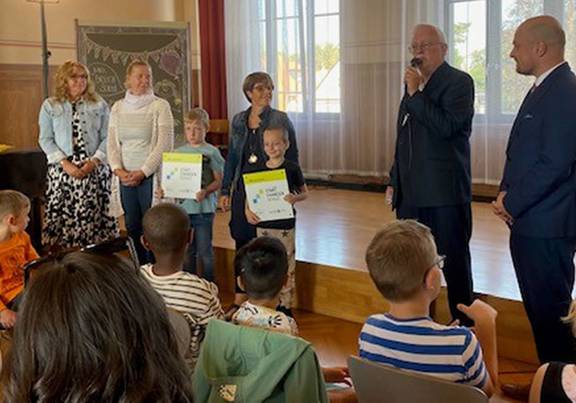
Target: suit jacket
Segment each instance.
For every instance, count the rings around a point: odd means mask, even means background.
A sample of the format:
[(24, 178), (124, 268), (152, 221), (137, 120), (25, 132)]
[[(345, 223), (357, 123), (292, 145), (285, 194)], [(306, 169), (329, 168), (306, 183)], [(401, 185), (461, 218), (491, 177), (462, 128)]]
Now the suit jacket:
[(474, 89), (473, 80), (468, 74), (443, 63), (431, 76), (424, 89), (410, 96), (406, 93), (401, 101), (397, 126), (397, 137), (394, 163), (391, 172), (391, 181), (395, 191), (393, 204), (396, 208), (401, 201), (416, 207), (435, 207), (467, 203), (471, 200), (470, 146), (469, 141), (474, 111)]
[(566, 62), (553, 71), (524, 101), (513, 124), (506, 152), (507, 157), (501, 187), (507, 193), (504, 199), (504, 206), (514, 219), (511, 231), (516, 234), (531, 237), (544, 238), (571, 237), (576, 236), (576, 77)]

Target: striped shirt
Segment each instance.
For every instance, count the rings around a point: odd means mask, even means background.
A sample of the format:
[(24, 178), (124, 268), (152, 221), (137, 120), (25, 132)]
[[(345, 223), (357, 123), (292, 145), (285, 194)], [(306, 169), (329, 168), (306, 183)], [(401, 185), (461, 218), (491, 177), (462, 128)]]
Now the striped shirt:
[(370, 360), (413, 372), (437, 377), (450, 381), (469, 384), (481, 388), (486, 384), (488, 378), (488, 374), (484, 363), (481, 349), (476, 337), (468, 328), (447, 326), (436, 323), (428, 317), (405, 320), (397, 319), (388, 314), (379, 314), (369, 317), (362, 329), (359, 340), (360, 357)]
[(153, 273), (153, 264), (146, 264), (141, 267), (141, 272), (157, 292), (161, 295), (165, 302), (167, 307), (174, 309), (182, 313), (191, 325), (192, 335), (190, 350), (190, 358), (189, 362), (195, 364), (197, 359), (201, 342), (204, 336), (205, 328), (209, 320), (213, 318), (223, 319), (223, 313), (220, 301), (218, 297), (218, 289), (216, 285), (193, 274), (182, 271), (179, 271), (170, 275), (159, 276)]

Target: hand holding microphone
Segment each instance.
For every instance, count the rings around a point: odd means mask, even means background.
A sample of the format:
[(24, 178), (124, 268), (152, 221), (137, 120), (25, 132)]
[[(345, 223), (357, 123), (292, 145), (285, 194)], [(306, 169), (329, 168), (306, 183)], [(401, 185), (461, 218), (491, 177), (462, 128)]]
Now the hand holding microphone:
[(415, 57), (410, 61), (410, 66), (407, 67), (405, 71), (404, 81), (405, 81), (407, 88), (407, 93), (411, 96), (418, 91), (420, 85), (423, 81), (422, 75), (419, 69), (422, 64), (422, 59)]

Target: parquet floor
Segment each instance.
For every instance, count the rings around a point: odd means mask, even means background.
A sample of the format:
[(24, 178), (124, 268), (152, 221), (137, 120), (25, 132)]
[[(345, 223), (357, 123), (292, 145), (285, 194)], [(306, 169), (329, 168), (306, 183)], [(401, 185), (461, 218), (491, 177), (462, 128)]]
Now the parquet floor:
[[(297, 205), (297, 260), (356, 270), (366, 270), (364, 259), (365, 248), (379, 228), (385, 223), (395, 218), (394, 214), (386, 204), (383, 193), (365, 192), (316, 187), (310, 190), (310, 197), (305, 201)], [(473, 234), (471, 242), (471, 249), (475, 291), (481, 293), (514, 300), (521, 300), (508, 248), (508, 228), (494, 216), (488, 203), (473, 203)], [(230, 237), (228, 227), (229, 213), (218, 212), (216, 218), (214, 228), (214, 246), (233, 249), (235, 244)]]

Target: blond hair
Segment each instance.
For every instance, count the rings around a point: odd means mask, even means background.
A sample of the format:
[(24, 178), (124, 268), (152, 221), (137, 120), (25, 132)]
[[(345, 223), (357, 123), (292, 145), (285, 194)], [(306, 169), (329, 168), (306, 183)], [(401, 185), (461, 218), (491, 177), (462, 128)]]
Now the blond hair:
[(571, 303), (568, 314), (564, 317), (561, 318), (562, 321), (567, 324), (571, 325), (571, 329), (574, 336), (576, 337), (576, 300), (573, 300)]
[(198, 121), (202, 124), (203, 124), (206, 130), (209, 130), (210, 122), (210, 120), (208, 112), (202, 108), (198, 107), (194, 108), (188, 112), (184, 118), (185, 122), (191, 122)]
[[(140, 59), (135, 59), (127, 66), (124, 84), (125, 88), (128, 89), (128, 78), (132, 72), (135, 67), (139, 66), (143, 66), (148, 68), (150, 73), (150, 77), (152, 78), (152, 70), (150, 65), (146, 62)], [(152, 85), (152, 81), (150, 81), (150, 85)]]
[(30, 207), (30, 202), (29, 198), (22, 193), (14, 190), (0, 190), (0, 220), (2, 220), (8, 215), (12, 215), (16, 216), (22, 213), (26, 209)]
[(95, 91), (94, 85), (90, 77), (89, 71), (86, 66), (76, 61), (68, 60), (59, 67), (54, 78), (55, 92), (54, 99), (59, 102), (72, 101), (69, 90), (68, 81), (72, 76), (75, 69), (79, 69), (83, 70), (87, 77), (87, 82), (86, 89), (83, 95), (84, 99), (91, 102), (96, 102), (101, 99)]
[(415, 295), (422, 285), (427, 271), (432, 267), (437, 256), (436, 246), (430, 229), (414, 220), (399, 220), (388, 223), (375, 235), (367, 249), (365, 258), (371, 278), (382, 295), (390, 301), (401, 302), (409, 299)]

